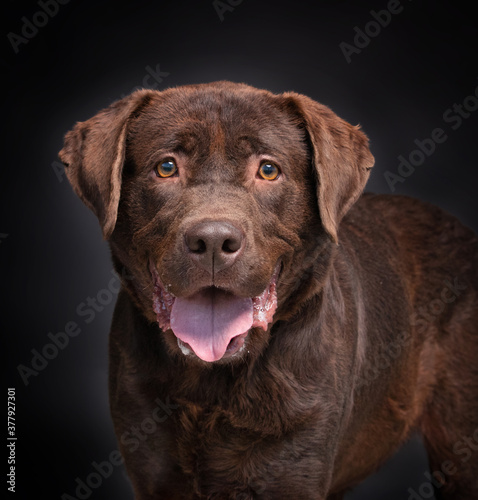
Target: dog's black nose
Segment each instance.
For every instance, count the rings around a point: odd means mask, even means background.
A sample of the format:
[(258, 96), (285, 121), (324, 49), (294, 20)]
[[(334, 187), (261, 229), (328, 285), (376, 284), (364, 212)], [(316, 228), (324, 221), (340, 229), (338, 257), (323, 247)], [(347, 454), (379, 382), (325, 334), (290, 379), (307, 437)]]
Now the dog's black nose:
[(243, 232), (235, 226), (228, 222), (220, 221), (206, 221), (195, 225), (185, 232), (185, 243), (190, 256), (198, 265), (212, 274), (228, 267), (232, 265), (240, 254), (245, 242)]

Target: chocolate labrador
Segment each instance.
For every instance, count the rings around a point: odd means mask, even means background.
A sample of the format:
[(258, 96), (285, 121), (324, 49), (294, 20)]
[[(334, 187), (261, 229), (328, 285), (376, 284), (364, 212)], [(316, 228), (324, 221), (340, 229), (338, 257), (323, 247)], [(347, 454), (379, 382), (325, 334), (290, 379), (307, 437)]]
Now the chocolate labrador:
[(476, 235), (453, 217), (430, 205), (402, 196), (361, 194), (374, 162), (365, 134), (322, 105), (298, 93), (275, 94), (243, 84), (219, 82), (173, 88), (163, 91), (141, 90), (115, 103), (67, 133), (60, 156), (73, 189), (98, 218), (118, 272), (124, 276), (110, 332), (110, 404), (117, 436), (137, 500), (173, 499), (341, 499), (346, 491), (375, 471), (415, 430), (421, 433), (428, 453), (434, 486), (441, 499), (478, 499), (478, 244)]

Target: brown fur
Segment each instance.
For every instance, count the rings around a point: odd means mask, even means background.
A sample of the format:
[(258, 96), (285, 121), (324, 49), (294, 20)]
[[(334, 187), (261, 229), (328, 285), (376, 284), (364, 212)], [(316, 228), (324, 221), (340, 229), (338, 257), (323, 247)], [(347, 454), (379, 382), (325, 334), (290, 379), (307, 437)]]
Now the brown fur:
[[(69, 131), (60, 155), (73, 188), (98, 217), (111, 247), (116, 268), (134, 279), (123, 281), (110, 334), (110, 401), (115, 428), (137, 499), (337, 499), (382, 464), (416, 429), (423, 434), (433, 472), (451, 460), (457, 469), (436, 492), (444, 499), (478, 499), (478, 454), (474, 448), (468, 455), (460, 444), (466, 436), (477, 440), (478, 416), (478, 246), (475, 234), (438, 208), (406, 197), (361, 194), (373, 163), (366, 136), (322, 105), (296, 93), (276, 95), (244, 85), (222, 82), (160, 91), (137, 91)], [(160, 331), (152, 307), (152, 278), (147, 264), (151, 258), (172, 295), (185, 297), (212, 283), (210, 275), (191, 261), (182, 242), (188, 228), (203, 220), (223, 220), (240, 228), (248, 244), (237, 260), (214, 277), (214, 283), (244, 297), (253, 297), (265, 289), (279, 260), (283, 263), (278, 282), (278, 307), (268, 332), (255, 328), (249, 332), (244, 353), (211, 364), (181, 353), (172, 330)], [(255, 174), (262, 156), (275, 160), (284, 173), (276, 183), (256, 179)], [(166, 156), (175, 156), (181, 175), (176, 179), (157, 179), (152, 168)]]

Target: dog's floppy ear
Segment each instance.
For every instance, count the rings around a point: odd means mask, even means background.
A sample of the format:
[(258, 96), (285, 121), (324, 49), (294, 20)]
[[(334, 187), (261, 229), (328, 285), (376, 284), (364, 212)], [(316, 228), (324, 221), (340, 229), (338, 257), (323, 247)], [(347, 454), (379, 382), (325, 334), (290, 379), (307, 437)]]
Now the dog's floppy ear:
[(298, 116), (300, 125), (305, 127), (313, 150), (312, 159), (317, 175), (318, 184), (317, 193), (320, 214), (323, 226), (332, 241), (338, 243), (338, 226), (343, 217), (359, 197), (364, 188), (374, 163), (374, 158), (369, 149), (367, 136), (360, 130), (359, 126), (353, 126), (339, 117), (328, 108), (305, 96), (293, 93), (282, 94), (286, 101), (287, 107)]
[(59, 152), (59, 156), (65, 167), (66, 174), (74, 190), (81, 199), (97, 216), (101, 225), (104, 238), (109, 238), (115, 227), (120, 196), (123, 165), (125, 157), (125, 146), (128, 124), (131, 118), (144, 106), (148, 103), (153, 91), (145, 90), (139, 90), (129, 96), (114, 103), (85, 122), (79, 122), (65, 136), (63, 149)]

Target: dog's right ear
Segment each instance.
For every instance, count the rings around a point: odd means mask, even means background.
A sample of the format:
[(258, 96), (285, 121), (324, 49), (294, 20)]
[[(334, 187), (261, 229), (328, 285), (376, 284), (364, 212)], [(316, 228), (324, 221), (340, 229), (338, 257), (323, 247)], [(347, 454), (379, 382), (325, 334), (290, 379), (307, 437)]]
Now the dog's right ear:
[(79, 122), (65, 136), (63, 149), (59, 153), (59, 157), (65, 166), (65, 172), (75, 192), (82, 200), (98, 217), (105, 239), (110, 237), (115, 227), (120, 196), (122, 174), (125, 155), (125, 145), (129, 121), (147, 104), (155, 92), (150, 90), (139, 90), (129, 96), (114, 103), (85, 122)]

